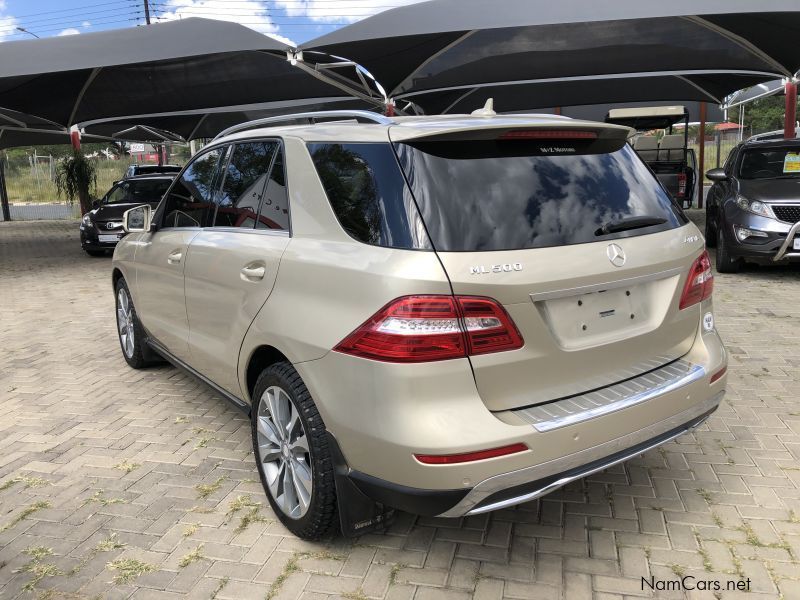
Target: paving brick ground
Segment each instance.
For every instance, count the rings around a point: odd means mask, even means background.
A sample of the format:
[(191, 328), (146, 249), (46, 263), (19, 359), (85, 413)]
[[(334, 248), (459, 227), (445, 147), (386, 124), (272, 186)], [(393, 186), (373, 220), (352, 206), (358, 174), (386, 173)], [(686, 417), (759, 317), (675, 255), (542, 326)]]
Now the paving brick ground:
[[(682, 597), (684, 593), (643, 591), (641, 577), (674, 580), (684, 574), (723, 585), (749, 577), (751, 592), (719, 592), (721, 598), (800, 598), (800, 403), (798, 397), (800, 350), (800, 268), (749, 268), (738, 276), (717, 276), (715, 293), (718, 325), (731, 353), (729, 391), (723, 407), (697, 432), (618, 467), (576, 483), (540, 501), (488, 515), (452, 521), (401, 516), (387, 534), (312, 544), (293, 538), (267, 508), (252, 459), (246, 418), (192, 378), (168, 367), (133, 372), (122, 359), (115, 333), (108, 259), (89, 258), (79, 250), (76, 222), (0, 223), (0, 598), (260, 598), (429, 600), (562, 598), (605, 600), (645, 596)], [(693, 592), (688, 597), (711, 598), (711, 593)]]

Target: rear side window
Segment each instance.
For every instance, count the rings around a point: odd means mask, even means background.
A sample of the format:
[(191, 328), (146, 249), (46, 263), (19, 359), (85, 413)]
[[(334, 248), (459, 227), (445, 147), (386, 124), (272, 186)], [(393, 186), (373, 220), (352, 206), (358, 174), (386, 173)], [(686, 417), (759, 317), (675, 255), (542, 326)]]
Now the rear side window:
[[(468, 140), (464, 141), (440, 141), (395, 145), (400, 164), (405, 172), (434, 247), (441, 251), (489, 251), (549, 247), (600, 241), (657, 232), (686, 224), (686, 218), (634, 151), (625, 142), (529, 141)], [(637, 217), (649, 217), (662, 222), (647, 227), (604, 234), (600, 231), (603, 225)]]
[(236, 227), (252, 229), (255, 225), (266, 184), (278, 145), (276, 141), (258, 141), (236, 144), (233, 148), (231, 156), (227, 164), (221, 189), (215, 200), (217, 206), (213, 226), (218, 227)]
[(283, 148), (278, 146), (267, 183), (255, 227), (259, 229), (267, 229), (285, 231), (289, 231), (290, 227), (289, 220), (289, 201), (285, 178), (284, 154)]
[(377, 246), (408, 249), (431, 249), (430, 244), (412, 196), (407, 188), (391, 146), (387, 143), (320, 144), (308, 144), (310, 153), (330, 203), (337, 218), (347, 233), (358, 241)]

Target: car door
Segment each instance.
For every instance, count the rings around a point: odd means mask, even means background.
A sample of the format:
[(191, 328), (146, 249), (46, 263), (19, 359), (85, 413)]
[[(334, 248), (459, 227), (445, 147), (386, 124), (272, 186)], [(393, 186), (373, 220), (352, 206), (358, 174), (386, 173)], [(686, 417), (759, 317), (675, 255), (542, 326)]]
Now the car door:
[(249, 140), (234, 145), (223, 171), (221, 188), (215, 199), (215, 211), (212, 226), (201, 231), (191, 240), (185, 272), (186, 303), (189, 325), (190, 364), (206, 377), (235, 396), (242, 397), (237, 375), (238, 356), (245, 333), (272, 291), (281, 257), (289, 241), (289, 213), (282, 148), (279, 140)]
[(171, 186), (155, 215), (157, 226), (154, 231), (143, 235), (138, 243), (135, 256), (136, 270), (136, 306), (140, 320), (150, 335), (176, 357), (184, 361), (189, 360), (188, 341), (188, 323), (184, 292), (184, 273), (189, 244), (193, 238), (199, 234), (213, 212), (212, 195), (218, 176), (219, 165), (225, 148), (217, 147), (198, 155)]
[(706, 213), (711, 216), (715, 228), (719, 228), (721, 224), (722, 208), (723, 203), (731, 195), (731, 178), (738, 154), (740, 146), (736, 146), (729, 154), (723, 166), (723, 168), (728, 176), (727, 180), (714, 182), (708, 194), (708, 201), (709, 209)]

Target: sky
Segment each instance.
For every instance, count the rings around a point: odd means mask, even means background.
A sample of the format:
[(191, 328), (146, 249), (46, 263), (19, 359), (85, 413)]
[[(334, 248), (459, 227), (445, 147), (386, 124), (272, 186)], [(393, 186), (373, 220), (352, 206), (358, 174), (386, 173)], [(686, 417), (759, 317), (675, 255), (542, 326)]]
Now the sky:
[[(152, 23), (196, 16), (237, 22), (286, 42), (301, 43), (329, 32), (337, 28), (384, 10), (418, 2), (423, 0), (149, 0)], [(95, 31), (137, 26), (145, 23), (144, 0), (0, 0), (0, 42), (32, 38), (32, 34), (42, 37), (62, 35), (79, 35)], [(31, 34), (19, 31), (19, 26)]]

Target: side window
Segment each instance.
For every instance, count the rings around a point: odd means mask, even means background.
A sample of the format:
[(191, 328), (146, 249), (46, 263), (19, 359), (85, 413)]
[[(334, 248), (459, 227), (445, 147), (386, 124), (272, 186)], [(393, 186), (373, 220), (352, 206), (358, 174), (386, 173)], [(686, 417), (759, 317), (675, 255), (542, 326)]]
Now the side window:
[(412, 197), (407, 187), (391, 145), (387, 143), (318, 144), (307, 144), (324, 189), (335, 214), (344, 230), (353, 238), (364, 243), (378, 246), (408, 249), (430, 249), (431, 245)]
[(224, 152), (224, 148), (216, 148), (195, 158), (172, 187), (166, 199), (163, 227), (207, 227), (214, 213), (212, 200), (213, 190), (218, 179), (217, 175), (220, 159)]
[(284, 153), (282, 147), (278, 147), (274, 162), (267, 182), (266, 191), (259, 213), (256, 228), (289, 231), (289, 203), (285, 177)]
[(272, 163), (278, 143), (274, 141), (259, 141), (236, 144), (233, 148), (230, 159), (227, 164), (221, 189), (215, 199), (216, 211), (212, 226), (219, 227), (236, 227), (252, 229), (255, 225)]

